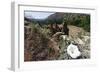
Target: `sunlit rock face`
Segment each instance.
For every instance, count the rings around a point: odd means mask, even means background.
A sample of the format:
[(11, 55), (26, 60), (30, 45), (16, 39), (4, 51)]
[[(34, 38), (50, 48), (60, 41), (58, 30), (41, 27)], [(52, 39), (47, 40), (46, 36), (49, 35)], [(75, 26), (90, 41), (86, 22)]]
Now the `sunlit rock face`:
[(71, 43), (67, 48), (67, 52), (70, 57), (74, 59), (79, 57), (80, 55), (81, 57), (81, 52), (80, 52), (78, 47), (75, 45), (74, 45)]

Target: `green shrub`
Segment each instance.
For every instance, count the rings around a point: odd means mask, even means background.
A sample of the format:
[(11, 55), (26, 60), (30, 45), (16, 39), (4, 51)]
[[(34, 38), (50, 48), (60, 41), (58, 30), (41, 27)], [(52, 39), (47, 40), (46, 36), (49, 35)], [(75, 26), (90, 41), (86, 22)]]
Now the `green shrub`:
[(74, 15), (69, 14), (70, 18), (66, 15), (65, 17), (64, 15), (63, 22), (63, 23), (67, 24), (71, 24), (76, 26), (81, 27), (85, 30), (89, 32), (90, 32), (90, 15), (84, 14), (72, 14)]

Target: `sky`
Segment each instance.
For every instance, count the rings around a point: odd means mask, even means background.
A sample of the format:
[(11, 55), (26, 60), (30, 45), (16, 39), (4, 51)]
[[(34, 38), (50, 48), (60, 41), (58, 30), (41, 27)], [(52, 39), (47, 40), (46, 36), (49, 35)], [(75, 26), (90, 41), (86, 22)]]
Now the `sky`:
[(26, 11), (24, 12), (25, 16), (25, 17), (29, 18), (40, 19), (44, 19), (48, 17), (50, 15), (55, 13), (51, 12), (38, 12), (34, 11), (36, 12), (32, 11)]

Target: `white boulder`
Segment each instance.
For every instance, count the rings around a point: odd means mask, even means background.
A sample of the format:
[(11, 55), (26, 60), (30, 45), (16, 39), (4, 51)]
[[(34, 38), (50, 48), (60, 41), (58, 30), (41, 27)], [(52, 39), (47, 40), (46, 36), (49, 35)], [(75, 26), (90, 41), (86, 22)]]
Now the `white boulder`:
[(72, 43), (67, 47), (67, 51), (68, 55), (72, 57), (72, 58), (76, 58), (80, 56), (81, 56), (81, 52), (80, 52), (78, 47), (75, 45), (72, 44)]

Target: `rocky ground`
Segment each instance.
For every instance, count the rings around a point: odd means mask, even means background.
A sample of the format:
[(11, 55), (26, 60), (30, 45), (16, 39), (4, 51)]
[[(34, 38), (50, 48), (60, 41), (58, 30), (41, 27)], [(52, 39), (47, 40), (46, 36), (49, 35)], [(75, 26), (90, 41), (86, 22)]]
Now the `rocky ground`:
[(62, 40), (59, 42), (60, 48), (61, 46), (60, 55), (58, 59), (60, 60), (63, 59), (73, 59), (68, 55), (67, 50), (67, 48), (71, 41), (73, 41), (73, 44), (77, 45), (79, 49), (80, 53), (81, 51), (81, 56), (76, 59), (86, 59), (90, 58), (90, 33), (85, 31), (85, 30), (82, 29), (82, 28), (70, 25), (68, 26), (69, 28), (69, 36), (64, 36), (67, 38), (64, 40)]
[[(68, 55), (67, 50), (67, 48), (71, 42), (77, 46), (78, 46), (80, 53), (81, 51), (81, 56), (76, 59), (86, 59), (90, 58), (90, 33), (85, 31), (85, 30), (82, 29), (82, 28), (71, 25), (68, 26), (69, 30), (69, 36), (65, 35), (61, 35), (61, 33), (57, 32), (56, 34), (51, 37), (47, 36), (47, 34), (51, 34), (47, 32), (51, 32), (50, 31), (46, 29), (47, 30), (42, 29), (38, 26), (34, 26), (34, 28), (29, 28), (33, 26), (28, 27), (30, 26), (25, 27), (27, 26), (23, 27), (25, 28), (24, 32), (25, 30), (24, 36), (25, 34), (24, 51), (24, 61), (35, 61), (50, 60), (63, 60), (68, 59), (66, 60), (73, 59), (72, 57)], [(60, 33), (60, 36), (58, 37), (55, 35), (59, 35)], [(31, 30), (35, 29), (34, 30), (34, 31)]]

